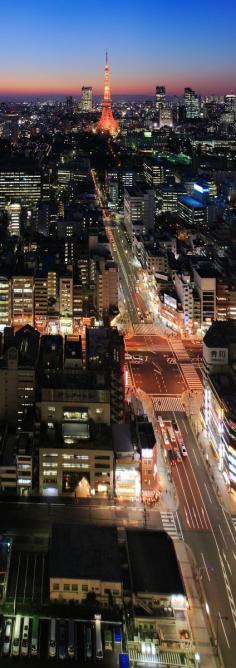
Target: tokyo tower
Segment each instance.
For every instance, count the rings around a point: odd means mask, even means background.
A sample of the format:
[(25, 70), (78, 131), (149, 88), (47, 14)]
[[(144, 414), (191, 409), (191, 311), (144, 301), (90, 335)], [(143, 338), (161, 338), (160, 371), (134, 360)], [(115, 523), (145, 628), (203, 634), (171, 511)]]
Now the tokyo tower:
[(110, 85), (110, 71), (109, 69), (107, 51), (106, 54), (105, 74), (104, 79), (104, 92), (102, 110), (101, 116), (99, 120), (96, 128), (98, 132), (109, 132), (112, 136), (116, 135), (119, 131), (119, 127), (118, 122), (114, 119), (111, 106)]

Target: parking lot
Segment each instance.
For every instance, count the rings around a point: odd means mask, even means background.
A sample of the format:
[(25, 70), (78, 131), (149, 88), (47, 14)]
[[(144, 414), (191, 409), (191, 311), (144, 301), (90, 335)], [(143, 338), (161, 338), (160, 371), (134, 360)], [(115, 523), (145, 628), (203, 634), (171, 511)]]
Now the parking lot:
[[(28, 654), (26, 658), (21, 657), (21, 642), (20, 645), (19, 656), (17, 659), (12, 657), (12, 646), (14, 635), (14, 628), (15, 618), (10, 616), (11, 624), (11, 635), (8, 654), (4, 656), (4, 640), (7, 622), (9, 618), (5, 617), (3, 621), (2, 627), (0, 647), (0, 664), (4, 661), (4, 665), (14, 665), (16, 659), (20, 665), (50, 665), (61, 665), (60, 654), (60, 624), (62, 620), (56, 619), (56, 649), (55, 658), (49, 657), (49, 644), (51, 623), (51, 619), (40, 619), (38, 631), (38, 653), (37, 657), (31, 657), (31, 650), (32, 628), (33, 621), (30, 617), (30, 626), (28, 644)], [(71, 665), (75, 662), (82, 666), (86, 664), (87, 668), (93, 665), (96, 658), (96, 644), (94, 622), (84, 622), (77, 620), (73, 620), (74, 630), (74, 657), (69, 658), (68, 651), (68, 638), (69, 620), (66, 619), (62, 621), (65, 629), (65, 653), (63, 665)], [(121, 644), (115, 644), (115, 628), (112, 624), (102, 623), (102, 638), (103, 658), (99, 661), (99, 665), (105, 667), (112, 666), (117, 667), (119, 662), (119, 653), (121, 650)], [(86, 658), (85, 629), (91, 627), (91, 658)], [(108, 651), (105, 645), (105, 634), (108, 629), (111, 631), (112, 641), (112, 645)], [(21, 627), (21, 634), (23, 626), (23, 618), (22, 616)]]
[(7, 603), (14, 603), (15, 606), (29, 603), (32, 605), (41, 605), (47, 602), (48, 598), (48, 557), (46, 552), (26, 551), (20, 551), (13, 547), (12, 556), (9, 574), (6, 599)]

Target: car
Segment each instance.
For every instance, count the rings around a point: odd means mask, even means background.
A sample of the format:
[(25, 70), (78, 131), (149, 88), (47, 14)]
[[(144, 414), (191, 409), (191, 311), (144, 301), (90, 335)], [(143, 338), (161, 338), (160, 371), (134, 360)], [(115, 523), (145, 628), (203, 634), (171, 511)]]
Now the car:
[(176, 462), (173, 451), (171, 450), (166, 451), (168, 452), (168, 457), (171, 465), (173, 466), (177, 463)]
[(182, 461), (181, 454), (178, 448), (176, 451), (176, 457), (177, 463), (181, 463)]
[(59, 623), (59, 632), (58, 636), (59, 648), (58, 653), (59, 659), (63, 660), (66, 659), (66, 654), (67, 656), (66, 649), (66, 628), (64, 620), (60, 620)]
[(3, 647), (2, 652), (4, 656), (5, 656), (9, 655), (11, 642), (12, 628), (12, 619), (8, 618), (6, 621), (5, 626), (5, 628), (3, 640)]
[(183, 457), (187, 457), (188, 455), (186, 448), (184, 444), (182, 444), (181, 446), (180, 444), (180, 448), (182, 456)]

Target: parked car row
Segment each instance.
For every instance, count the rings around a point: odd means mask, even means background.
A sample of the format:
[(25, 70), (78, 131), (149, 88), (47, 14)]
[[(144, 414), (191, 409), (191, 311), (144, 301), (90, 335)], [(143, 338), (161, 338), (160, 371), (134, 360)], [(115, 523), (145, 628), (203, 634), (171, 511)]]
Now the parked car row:
[(103, 625), (100, 615), (95, 615), (94, 619), (91, 623), (79, 624), (73, 619), (66, 620), (53, 618), (49, 620), (41, 620), (41, 627), (39, 617), (24, 617), (17, 614), (15, 618), (1, 618), (0, 622), (1, 630), (1, 652), (2, 656), (23, 657), (36, 657), (41, 655), (40, 649), (44, 646), (44, 656), (47, 654), (50, 659), (57, 658), (61, 659), (74, 658), (78, 658), (78, 655), (82, 655), (85, 660), (102, 660), (105, 652), (112, 652), (114, 648), (118, 651), (122, 651), (122, 636), (120, 627), (113, 627), (109, 625)]
[(158, 422), (159, 426), (167, 453), (168, 458), (171, 465), (173, 466), (177, 463), (182, 463), (182, 458), (186, 458), (188, 455), (186, 448), (184, 444), (182, 435), (180, 431), (176, 422), (168, 420), (169, 421), (163, 421), (162, 417), (158, 415)]
[(2, 636), (2, 652), (3, 656), (8, 656), (11, 652), (11, 655), (15, 657), (19, 656), (26, 657), (29, 652), (29, 643), (30, 621), (30, 617), (23, 617), (19, 615), (16, 615), (15, 619), (9, 618), (3, 621)]

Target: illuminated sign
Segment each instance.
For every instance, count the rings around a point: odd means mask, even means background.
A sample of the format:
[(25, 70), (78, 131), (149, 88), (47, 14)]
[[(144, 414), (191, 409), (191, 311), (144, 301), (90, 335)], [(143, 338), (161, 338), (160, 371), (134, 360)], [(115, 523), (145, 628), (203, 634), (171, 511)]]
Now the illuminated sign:
[(205, 193), (209, 192), (209, 188), (207, 187), (205, 187), (205, 188), (196, 183), (194, 183), (194, 189), (198, 192), (202, 194)]
[(164, 303), (171, 308), (177, 310), (177, 300), (173, 297), (165, 293), (164, 294)]

